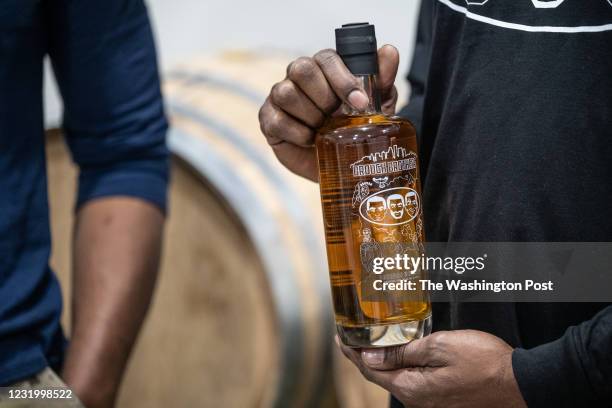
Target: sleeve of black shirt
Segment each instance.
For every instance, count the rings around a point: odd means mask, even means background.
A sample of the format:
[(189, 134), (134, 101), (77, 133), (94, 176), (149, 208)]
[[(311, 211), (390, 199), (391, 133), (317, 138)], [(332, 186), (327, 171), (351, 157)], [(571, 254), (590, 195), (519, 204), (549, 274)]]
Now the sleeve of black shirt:
[(547, 407), (576, 407), (580, 406), (597, 407), (609, 407), (612, 402), (612, 305), (597, 314), (594, 318), (579, 325), (570, 327), (560, 339), (528, 350), (518, 348), (514, 351), (512, 360), (514, 373), (523, 396), (530, 408)]

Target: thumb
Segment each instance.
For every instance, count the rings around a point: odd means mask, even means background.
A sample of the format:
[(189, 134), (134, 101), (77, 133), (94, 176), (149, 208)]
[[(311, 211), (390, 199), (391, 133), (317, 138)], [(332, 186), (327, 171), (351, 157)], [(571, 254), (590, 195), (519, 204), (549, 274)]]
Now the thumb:
[(431, 354), (427, 336), (426, 338), (414, 340), (407, 344), (401, 346), (373, 349), (364, 349), (361, 353), (361, 357), (366, 366), (378, 370), (395, 370), (403, 368), (429, 366), (431, 362)]
[(368, 96), (362, 88), (358, 79), (351, 73), (337, 53), (333, 50), (327, 49), (319, 52), (315, 54), (314, 59), (319, 66), (328, 83), (334, 91), (339, 99), (347, 103), (357, 110), (365, 110), (368, 105)]

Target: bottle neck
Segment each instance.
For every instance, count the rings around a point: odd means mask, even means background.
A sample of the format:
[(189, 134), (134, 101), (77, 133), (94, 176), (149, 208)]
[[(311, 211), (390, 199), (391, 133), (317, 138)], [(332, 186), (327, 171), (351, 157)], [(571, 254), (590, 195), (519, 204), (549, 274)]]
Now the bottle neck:
[(374, 74), (368, 74), (366, 75), (356, 75), (356, 78), (360, 81), (360, 85), (368, 97), (369, 101), (368, 107), (363, 111), (358, 111), (346, 104), (344, 106), (344, 111), (347, 115), (356, 116), (366, 114), (382, 114), (381, 99), (378, 84), (378, 75)]

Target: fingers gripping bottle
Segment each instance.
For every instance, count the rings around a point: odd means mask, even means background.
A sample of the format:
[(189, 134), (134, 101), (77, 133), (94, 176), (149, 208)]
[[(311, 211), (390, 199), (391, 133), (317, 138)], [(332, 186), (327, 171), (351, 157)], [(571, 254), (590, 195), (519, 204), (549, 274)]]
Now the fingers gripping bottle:
[(336, 31), (336, 49), (348, 69), (358, 78), (370, 101), (368, 109), (364, 112), (357, 112), (345, 103), (340, 114), (334, 115), (318, 130), (316, 145), (318, 158), (321, 196), (326, 238), (326, 244), (337, 330), (343, 344), (354, 347), (381, 347), (402, 344), (429, 334), (431, 327), (431, 307), (427, 293), (418, 287), (410, 291), (372, 290), (386, 282), (418, 281), (423, 278), (423, 271), (396, 270), (379, 276), (381, 259), (407, 255), (418, 256), (423, 252), (423, 228), (421, 194), (415, 129), (409, 121), (382, 113), (377, 81), (378, 71), (377, 49), (374, 26), (367, 23), (345, 24)]

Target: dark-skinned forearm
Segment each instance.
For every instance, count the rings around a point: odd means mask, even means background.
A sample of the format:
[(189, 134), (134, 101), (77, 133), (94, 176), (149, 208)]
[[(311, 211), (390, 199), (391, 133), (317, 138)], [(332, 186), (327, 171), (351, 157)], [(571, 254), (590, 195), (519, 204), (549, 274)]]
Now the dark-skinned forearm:
[(114, 197), (94, 200), (86, 204), (78, 211), (74, 234), (72, 317), (71, 341), (63, 371), (63, 378), (88, 407), (107, 407), (113, 404), (129, 355), (150, 303), (157, 275), (164, 218), (160, 210), (151, 204), (138, 199), (125, 197)]

